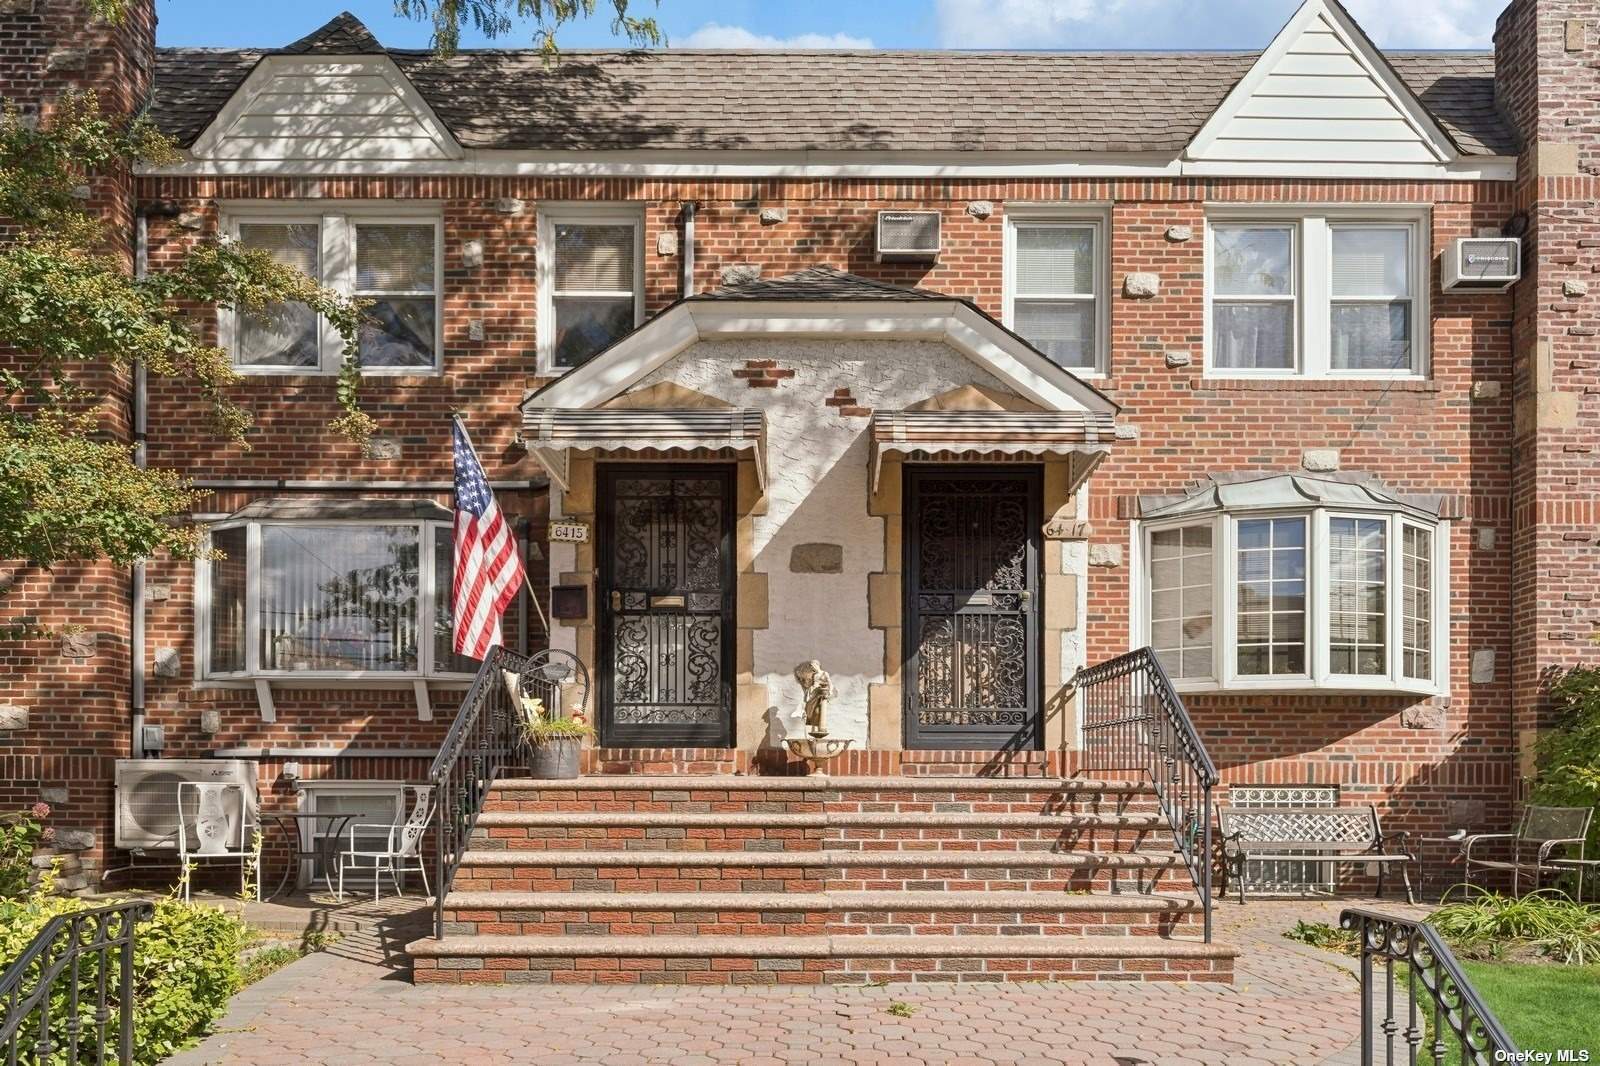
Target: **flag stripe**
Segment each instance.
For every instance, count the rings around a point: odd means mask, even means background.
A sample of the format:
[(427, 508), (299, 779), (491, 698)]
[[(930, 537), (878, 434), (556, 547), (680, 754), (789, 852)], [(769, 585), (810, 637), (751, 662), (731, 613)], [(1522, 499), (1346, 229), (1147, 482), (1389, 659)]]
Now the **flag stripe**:
[(456, 499), (452, 593), (453, 641), (455, 652), (481, 659), (502, 640), (502, 618), (525, 579), (525, 570), (517, 549), (517, 542), (488, 485), (480, 461), (459, 419), (453, 422), (453, 447)]

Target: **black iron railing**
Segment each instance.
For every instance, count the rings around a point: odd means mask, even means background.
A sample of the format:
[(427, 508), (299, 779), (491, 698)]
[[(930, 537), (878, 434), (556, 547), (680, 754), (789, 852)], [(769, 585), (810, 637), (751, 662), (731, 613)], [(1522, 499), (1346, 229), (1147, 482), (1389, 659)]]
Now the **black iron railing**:
[(1204, 940), (1212, 938), (1212, 796), (1219, 774), (1182, 702), (1152, 650), (1148, 646), (1082, 670), (1075, 677), (1082, 718), (1084, 770), (1091, 772), (1120, 771), (1143, 773), (1151, 783), (1203, 906)]
[[(1516, 1061), (1517, 1046), (1475, 990), (1442, 938), (1426, 924), (1363, 909), (1347, 909), (1341, 913), (1341, 927), (1357, 933), (1360, 951), (1361, 1066), (1396, 1062), (1396, 1037), (1405, 1042), (1402, 1061), (1415, 1066), (1422, 1051), (1433, 1064), (1454, 1061), (1473, 1066)], [(1397, 985), (1403, 984), (1404, 1005), (1396, 1005)], [(1380, 963), (1383, 970), (1381, 987), (1375, 970)]]
[(153, 915), (153, 906), (147, 901), (134, 901), (55, 916), (39, 932), (24, 951), (0, 973), (0, 1051), (7, 1066), (23, 1063), (131, 1063), (134, 1049), (134, 953), (137, 924)]

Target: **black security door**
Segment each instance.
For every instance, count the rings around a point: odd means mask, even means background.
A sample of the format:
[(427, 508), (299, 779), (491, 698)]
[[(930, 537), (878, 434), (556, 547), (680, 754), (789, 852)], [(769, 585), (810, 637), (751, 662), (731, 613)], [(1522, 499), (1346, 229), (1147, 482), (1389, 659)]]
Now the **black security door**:
[(733, 470), (727, 465), (682, 466), (601, 464), (597, 488), (600, 520), (596, 548), (599, 576), (600, 740), (610, 746), (726, 746), (732, 743), (732, 678), (734, 625)]
[(1041, 479), (1037, 468), (906, 466), (904, 470), (905, 511), (905, 743), (908, 748), (990, 749), (1039, 747), (1042, 741), (1038, 671), (1040, 636), (1038, 623), (1041, 507)]

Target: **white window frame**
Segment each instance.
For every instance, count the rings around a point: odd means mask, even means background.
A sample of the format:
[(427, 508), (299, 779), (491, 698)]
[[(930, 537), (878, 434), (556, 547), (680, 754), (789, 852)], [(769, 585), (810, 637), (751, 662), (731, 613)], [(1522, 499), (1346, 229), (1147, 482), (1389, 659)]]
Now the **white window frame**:
[[(374, 520), (336, 519), (252, 519), (240, 521), (218, 521), (208, 526), (202, 555), (196, 563), (195, 600), (196, 682), (296, 682), (314, 680), (376, 682), (408, 682), (432, 680), (469, 681), (473, 673), (437, 670), (432, 637), (438, 596), (450, 594), (438, 586), (434, 562), (437, 535), (452, 530), (449, 522), (416, 519)], [(260, 666), (261, 528), (268, 525), (370, 528), (374, 526), (411, 526), (419, 528), (418, 623), (418, 670), (412, 671), (265, 670)], [(243, 669), (229, 672), (213, 671), (210, 662), (212, 568), (209, 558), (213, 531), (246, 527), (246, 583)]]
[[(1429, 302), (1432, 281), (1431, 216), (1426, 205), (1369, 207), (1361, 205), (1244, 206), (1212, 204), (1206, 208), (1205, 229), (1203, 377), (1221, 379), (1426, 380), (1431, 372)], [(1220, 225), (1291, 226), (1295, 232), (1292, 244), (1295, 303), (1294, 335), (1296, 355), (1292, 369), (1219, 368), (1214, 361), (1214, 227)], [(1405, 228), (1409, 233), (1410, 249), (1409, 276), (1411, 291), (1412, 366), (1396, 370), (1337, 370), (1332, 367), (1331, 321), (1332, 229), (1341, 227), (1370, 228)]]
[[(354, 296), (356, 266), (355, 243), (358, 224), (431, 224), (434, 232), (434, 296), (438, 306), (435, 315), (434, 362), (429, 366), (395, 367), (361, 367), (362, 376), (437, 376), (443, 372), (444, 289), (442, 208), (428, 203), (337, 205), (339, 209), (303, 202), (288, 203), (254, 203), (225, 205), (222, 212), (222, 230), (230, 240), (238, 241), (241, 224), (314, 224), (319, 226), (319, 284), (347, 296)], [(344, 359), (342, 339), (319, 314), (317, 321), (319, 364), (314, 367), (255, 366), (238, 361), (238, 310), (224, 308), (218, 312), (218, 335), (223, 347), (229, 351), (235, 371), (244, 376), (330, 376), (338, 374)]]
[[(1449, 694), (1450, 521), (1431, 522), (1403, 511), (1380, 508), (1312, 507), (1289, 509), (1241, 509), (1159, 520), (1136, 520), (1130, 523), (1131, 592), (1130, 649), (1150, 644), (1150, 537), (1155, 531), (1199, 525), (1211, 525), (1214, 554), (1213, 663), (1210, 677), (1172, 679), (1180, 692), (1281, 691), (1406, 692), (1429, 696)], [(1236, 524), (1239, 519), (1299, 517), (1307, 518), (1307, 672), (1299, 675), (1240, 675), (1237, 670), (1237, 565)], [(1383, 518), (1386, 522), (1386, 673), (1382, 675), (1333, 675), (1329, 642), (1329, 517)], [(1431, 645), (1432, 679), (1405, 677), (1403, 650), (1403, 561), (1397, 548), (1404, 527), (1422, 528), (1432, 534)]]
[(1287, 303), (1291, 309), (1289, 366), (1281, 368), (1217, 368), (1217, 375), (1245, 377), (1271, 377), (1294, 376), (1299, 374), (1305, 350), (1302, 334), (1302, 323), (1306, 317), (1302, 295), (1303, 282), (1299, 265), (1303, 258), (1302, 241), (1299, 221), (1291, 218), (1220, 218), (1215, 221), (1222, 226), (1266, 230), (1283, 230), (1289, 233), (1289, 292), (1282, 294), (1217, 294), (1214, 290), (1213, 270), (1216, 257), (1210, 253), (1215, 246), (1210, 218), (1206, 230), (1206, 270), (1205, 299), (1207, 367), (1209, 371), (1212, 348), (1213, 311), (1215, 303)]
[[(541, 377), (557, 377), (574, 368), (554, 365), (554, 350), (556, 337), (554, 275), (555, 229), (558, 224), (589, 225), (632, 225), (634, 229), (634, 328), (638, 327), (644, 320), (644, 212), (641, 204), (552, 203), (539, 205), (537, 224), (537, 301), (536, 316), (537, 372)], [(620, 292), (581, 291), (561, 294), (565, 296), (619, 297), (627, 294)]]
[(1015, 306), (1018, 300), (1016, 269), (1016, 232), (1018, 226), (1047, 226), (1089, 229), (1093, 234), (1093, 274), (1094, 292), (1088, 297), (1078, 294), (1064, 294), (1057, 296), (1030, 294), (1022, 300), (1087, 300), (1092, 302), (1094, 314), (1094, 362), (1089, 368), (1064, 368), (1079, 378), (1091, 379), (1104, 378), (1110, 374), (1110, 320), (1108, 295), (1110, 286), (1109, 252), (1106, 245), (1109, 231), (1109, 212), (1105, 210), (1085, 210), (1081, 208), (1021, 207), (1007, 213), (1003, 236), (1002, 325), (1016, 333)]

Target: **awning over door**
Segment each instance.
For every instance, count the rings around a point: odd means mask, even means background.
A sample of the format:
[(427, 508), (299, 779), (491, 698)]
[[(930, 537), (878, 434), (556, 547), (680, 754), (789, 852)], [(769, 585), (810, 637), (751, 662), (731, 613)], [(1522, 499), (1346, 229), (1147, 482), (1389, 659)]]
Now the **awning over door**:
[(884, 457), (892, 455), (926, 461), (974, 460), (995, 454), (1040, 456), (1053, 454), (1085, 457), (1080, 472), (1075, 472), (1074, 483), (1080, 482), (1108, 451), (1117, 434), (1113, 414), (1081, 411), (904, 410), (875, 412), (871, 426), (871, 490), (876, 493)]
[(568, 488), (568, 455), (573, 449), (616, 450), (658, 450), (672, 455), (699, 448), (752, 453), (762, 488), (766, 486), (766, 440), (764, 411), (749, 408), (663, 409), (627, 408), (562, 409), (529, 407), (524, 409), (524, 437), (529, 449), (563, 491)]

